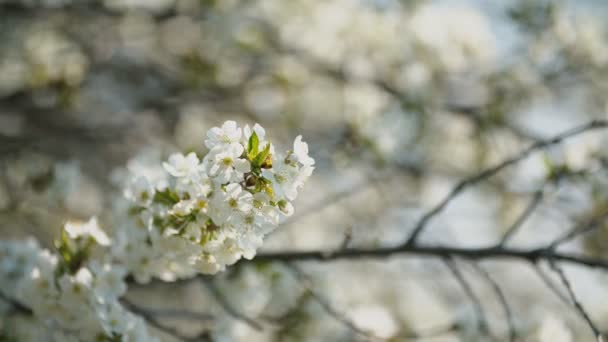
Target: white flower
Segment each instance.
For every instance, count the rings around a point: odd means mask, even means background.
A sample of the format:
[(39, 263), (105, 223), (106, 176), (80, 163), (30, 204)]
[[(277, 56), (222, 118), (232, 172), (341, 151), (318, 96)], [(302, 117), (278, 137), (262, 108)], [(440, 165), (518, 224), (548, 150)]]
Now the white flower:
[(201, 258), (196, 262), (195, 266), (199, 271), (200, 272), (204, 274), (214, 274), (222, 270), (223, 270), (222, 264), (221, 266), (212, 255), (208, 255), (206, 256)]
[[(164, 177), (159, 177), (160, 181), (137, 182), (131, 191), (124, 193), (131, 204), (129, 217), (116, 233), (117, 241), (112, 248), (118, 260), (125, 265), (138, 282), (147, 282), (153, 277), (169, 280), (191, 276), (197, 272), (209, 274), (219, 272), (242, 257), (253, 258), (263, 243), (264, 237), (278, 226), (281, 218), (291, 215), (294, 211), (291, 201), (295, 199), (300, 188), (313, 171), (314, 160), (308, 154), (308, 146), (299, 135), (294, 141), (293, 150), (286, 157), (276, 157), (273, 146), (267, 141), (266, 131), (258, 124), (240, 129), (234, 121), (227, 121), (220, 127), (211, 128), (205, 143), (210, 150), (200, 163), (195, 154), (183, 155), (174, 153), (164, 165)], [(254, 131), (258, 139), (258, 154), (245, 152)], [(274, 163), (263, 162), (256, 158), (267, 147)], [(148, 198), (155, 198), (154, 189), (166, 191), (156, 202)], [(253, 158), (256, 167), (252, 169), (249, 160)], [(131, 172), (134, 177), (142, 175), (137, 172)], [(145, 195), (151, 186), (150, 196)]]
[(216, 225), (221, 225), (236, 211), (246, 212), (252, 208), (253, 196), (248, 192), (243, 190), (240, 184), (232, 183), (227, 185), (225, 191), (219, 191), (214, 194), (208, 213), (209, 215)]
[(74, 309), (85, 304), (89, 304), (87, 299), (88, 299), (91, 293), (91, 288), (93, 280), (93, 274), (86, 268), (82, 268), (73, 276), (66, 274), (62, 275), (58, 280), (59, 287), (61, 292), (60, 304), (69, 309)]
[(265, 141), (265, 130), (263, 127), (256, 123), (253, 127), (253, 129), (250, 128), (249, 125), (245, 125), (243, 131), (243, 144), (246, 146), (253, 132), (255, 132), (260, 142)]
[(290, 162), (285, 162), (284, 158), (279, 158), (273, 163), (273, 167), (271, 170), (265, 169), (262, 173), (263, 177), (272, 181), (272, 188), (275, 195), (280, 199), (294, 200), (297, 197), (298, 189), (302, 187), (304, 183), (312, 173), (315, 167), (309, 166), (304, 166), (300, 168), (296, 165)]
[(270, 196), (263, 192), (259, 192), (254, 194), (252, 204), (254, 208), (255, 214), (263, 216), (266, 221), (275, 226), (279, 224), (279, 212), (275, 206), (271, 205), (271, 201)]
[(18, 283), (17, 293), (18, 298), (22, 298), (22, 302), (30, 307), (36, 312), (41, 312), (41, 309), (47, 306), (51, 297), (57, 296), (58, 292), (54, 278), (54, 268), (50, 270), (44, 267), (36, 267), (22, 277)]
[(314, 159), (309, 156), (308, 144), (302, 141), (302, 135), (298, 135), (294, 141), (293, 148), (293, 152), (290, 156), (290, 160), (295, 161), (293, 162), (298, 162), (304, 166), (311, 166), (315, 163)]
[(290, 202), (283, 199), (278, 201), (277, 205), (281, 213), (285, 215), (286, 216), (292, 216), (295, 210), (293, 206)]
[(114, 334), (122, 334), (126, 333), (130, 323), (126, 316), (126, 313), (123, 307), (116, 302), (107, 308), (107, 310), (103, 310), (100, 315), (102, 326), (105, 332), (108, 336), (112, 336)]
[(231, 265), (235, 263), (241, 256), (241, 250), (235, 240), (231, 238), (227, 238), (218, 249), (215, 254), (215, 257), (218, 263), (225, 265)]
[(149, 335), (145, 322), (141, 318), (133, 316), (132, 314), (129, 314), (128, 327), (126, 332), (123, 337), (123, 341), (136, 342), (157, 342), (161, 340), (157, 337), (154, 337)]
[(127, 287), (124, 279), (127, 274), (127, 270), (123, 266), (108, 264), (99, 265), (94, 263), (91, 267), (95, 274), (93, 285), (96, 296), (100, 299), (104, 301), (116, 299), (125, 294)]
[(252, 204), (253, 196), (248, 192), (243, 190), (240, 184), (232, 183), (226, 186), (226, 202), (231, 209), (234, 210), (247, 211), (252, 208)]
[(209, 130), (207, 134), (208, 139), (205, 140), (205, 144), (207, 148), (212, 149), (218, 147), (225, 147), (225, 145), (230, 145), (239, 144), (242, 134), (242, 130), (237, 126), (236, 121), (225, 121), (221, 128), (217, 127), (214, 127)]
[(236, 242), (243, 255), (246, 259), (251, 259), (255, 256), (256, 250), (262, 246), (264, 236), (276, 227), (261, 211), (254, 210), (247, 213), (243, 213), (231, 216), (230, 224), (231, 223), (236, 236)]
[(194, 209), (196, 204), (196, 200), (190, 199), (188, 200), (182, 200), (174, 205), (170, 212), (173, 215), (182, 216), (186, 216), (190, 214)]
[[(207, 197), (209, 193), (213, 190), (213, 183), (205, 172), (199, 172), (198, 173), (190, 175), (190, 177), (179, 178), (175, 184), (175, 190), (180, 196), (195, 197)], [(201, 171), (202, 171), (202, 164), (201, 166)]]
[(204, 163), (209, 176), (214, 179), (217, 183), (221, 184), (229, 182), (238, 182), (242, 180), (245, 173), (250, 171), (250, 165), (248, 161), (240, 158), (244, 150), (243, 146), (239, 144), (220, 148), (213, 149), (205, 158)]
[(92, 217), (88, 222), (84, 223), (72, 222), (68, 221), (64, 226), (65, 231), (71, 239), (76, 239), (82, 237), (92, 237), (99, 245), (106, 246), (110, 246), (110, 240), (106, 233), (99, 227), (96, 217)]
[[(57, 269), (58, 257), (34, 244), (28, 242), (11, 242), (10, 246), (0, 241), (0, 256), (3, 262), (12, 259), (12, 264), (18, 263), (23, 268), (31, 262), (31, 270), (24, 269), (10, 281), (15, 283), (17, 291), (7, 291), (7, 287), (11, 287), (11, 283), (3, 281), (4, 276), (0, 268), (0, 291), (31, 309), (33, 314), (32, 322), (43, 328), (41, 332), (47, 337), (52, 336), (62, 341), (95, 341), (103, 337), (112, 338), (116, 333), (123, 336), (123, 341), (157, 341), (149, 336), (145, 326), (140, 319), (125, 311), (117, 300), (127, 289), (123, 280), (127, 272), (123, 266), (108, 264), (100, 264), (94, 261), (83, 260), (83, 266), (74, 274)], [(81, 232), (83, 229), (70, 227), (69, 232), (76, 236), (89, 235)], [(30, 256), (27, 264), (20, 261), (26, 250)]]
[(139, 204), (144, 205), (148, 204), (152, 199), (152, 195), (154, 190), (147, 178), (140, 176), (133, 178), (133, 181), (129, 182), (126, 186), (124, 192), (125, 197), (130, 200), (134, 202)]
[(199, 170), (199, 160), (195, 153), (192, 152), (185, 156), (181, 153), (177, 153), (173, 154), (169, 157), (168, 162), (163, 162), (163, 166), (166, 171), (171, 175), (175, 177), (187, 177), (191, 175), (196, 174)]
[(569, 342), (573, 341), (572, 333), (566, 324), (560, 319), (551, 315), (547, 315), (543, 320), (537, 333), (539, 342)]

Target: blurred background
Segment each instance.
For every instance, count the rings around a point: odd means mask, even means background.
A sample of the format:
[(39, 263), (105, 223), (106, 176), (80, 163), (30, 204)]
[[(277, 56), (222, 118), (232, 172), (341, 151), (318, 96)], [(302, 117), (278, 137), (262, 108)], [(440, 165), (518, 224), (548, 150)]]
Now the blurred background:
[[(344, 245), (361, 248), (402, 244), (419, 216), (442, 199), (459, 180), (517, 153), (532, 143), (594, 119), (606, 119), (608, 80), (608, 4), (601, 0), (571, 1), (291, 0), (0, 0), (0, 239), (34, 236), (48, 247), (66, 219), (85, 219), (96, 214), (111, 227), (112, 200), (121, 194), (114, 178), (134, 157), (162, 159), (174, 151), (206, 152), (203, 142), (207, 130), (228, 120), (265, 126), (274, 143), (289, 149), (293, 137), (302, 134), (317, 162), (315, 173), (298, 199), (295, 215), (268, 237), (264, 250), (335, 250)], [(213, 341), (410, 341), (506, 341), (509, 330), (501, 302), (493, 288), (468, 261), (459, 266), (482, 304), (479, 309), (463, 292), (451, 271), (439, 260), (406, 256), (386, 260), (298, 264), (298, 272), (282, 264), (239, 265), (209, 281), (227, 297), (233, 310), (265, 325), (261, 332), (227, 309), (214, 291), (199, 283), (155, 284), (131, 289), (129, 297), (156, 310), (183, 308), (211, 314), (214, 318), (203, 322), (165, 317), (188, 337), (202, 333)], [(540, 196), (539, 204), (508, 245), (529, 249), (547, 244), (575, 224), (595, 214), (608, 203), (607, 134), (600, 131), (577, 136), (563, 144), (534, 154), (453, 200), (421, 236), (421, 242), (462, 247), (479, 247), (494, 244), (535, 197)], [(481, 265), (505, 291), (521, 341), (593, 341), (592, 334), (573, 308), (562, 302), (537, 275), (549, 269), (512, 261), (484, 261)], [(608, 327), (608, 291), (604, 272), (565, 266), (577, 295), (599, 327)], [(565, 250), (606, 258), (608, 226), (562, 246)], [(491, 331), (484, 335), (475, 324), (481, 308)]]

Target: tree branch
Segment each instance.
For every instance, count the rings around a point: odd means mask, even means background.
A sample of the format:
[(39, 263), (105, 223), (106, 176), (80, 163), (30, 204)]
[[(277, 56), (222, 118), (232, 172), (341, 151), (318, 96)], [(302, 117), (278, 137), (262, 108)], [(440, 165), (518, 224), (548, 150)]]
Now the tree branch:
[(598, 342), (603, 342), (603, 337), (600, 331), (595, 325), (591, 319), (589, 315), (585, 310), (582, 305), (578, 300), (574, 292), (570, 283), (563, 270), (553, 261), (549, 261), (549, 265), (555, 272), (559, 277), (562, 283), (566, 289), (569, 295), (571, 300), (577, 311), (586, 322), (589, 326), (594, 334)]
[(477, 323), (478, 328), (480, 332), (485, 333), (489, 333), (487, 318), (481, 302), (464, 276), (458, 267), (454, 258), (452, 257), (446, 257), (441, 259), (451, 272), (454, 277), (459, 284), (465, 294), (473, 305), (474, 310), (476, 315)]
[(568, 299), (559, 289), (541, 267), (538, 263), (533, 263), (535, 264), (531, 264), (534, 269), (536, 273), (545, 285), (567, 306), (570, 308), (571, 304)]
[(545, 248), (527, 249), (500, 247), (490, 247), (472, 248), (441, 246), (416, 246), (405, 246), (358, 249), (353, 248), (336, 251), (324, 251), (320, 250), (310, 251), (302, 251), (270, 252), (257, 255), (254, 260), (242, 260), (238, 264), (246, 264), (267, 261), (321, 261), (325, 262), (337, 260), (375, 259), (401, 255), (413, 255), (433, 257), (449, 257), (454, 256), (472, 260), (491, 259), (517, 259), (534, 263), (540, 260), (553, 260), (608, 270), (608, 260), (599, 259), (565, 252), (560, 252)]
[(506, 233), (503, 236), (498, 245), (499, 246), (503, 246), (523, 225), (535, 210), (541, 202), (543, 197), (543, 193), (541, 189), (534, 194), (532, 199), (526, 208), (521, 214), (508, 229)]
[(148, 324), (165, 333), (180, 341), (188, 342), (194, 340), (192, 338), (185, 336), (175, 328), (169, 327), (162, 324), (152, 312), (133, 303), (124, 298), (123, 297), (120, 301), (128, 310), (142, 317)]
[(554, 249), (560, 245), (579, 236), (599, 228), (606, 218), (608, 218), (608, 210), (606, 209), (600, 213), (601, 214), (596, 215), (584, 223), (576, 226), (570, 230), (565, 233), (550, 244), (549, 248)]
[(201, 279), (203, 284), (211, 293), (224, 310), (227, 313), (234, 318), (246, 324), (252, 328), (258, 331), (262, 331), (264, 329), (262, 325), (253, 319), (245, 315), (240, 312), (235, 308), (233, 306), (222, 292), (216, 286), (211, 279), (205, 277)]
[(434, 327), (426, 331), (422, 332), (410, 332), (399, 334), (394, 338), (402, 338), (407, 340), (414, 339), (414, 340), (435, 338), (446, 334), (459, 331), (462, 328), (460, 324), (456, 323), (454, 323), (447, 325), (438, 327)]
[(0, 300), (2, 300), (8, 303), (12, 307), (15, 312), (26, 315), (32, 315), (33, 313), (31, 309), (24, 305), (20, 302), (8, 296), (1, 291), (0, 292)]
[(480, 266), (475, 263), (472, 263), (473, 268), (490, 284), (497, 296), (503, 307), (505, 314), (509, 330), (509, 342), (515, 342), (517, 337), (517, 332), (516, 330), (512, 312), (505, 295), (500, 286), (490, 275), (487, 271)]
[(288, 268), (294, 276), (311, 296), (329, 315), (352, 331), (369, 339), (370, 340), (383, 340), (371, 332), (358, 327), (355, 323), (350, 320), (343, 314), (338, 312), (328, 301), (313, 290), (311, 283), (311, 279), (304, 274), (297, 266), (286, 262), (287, 269)]

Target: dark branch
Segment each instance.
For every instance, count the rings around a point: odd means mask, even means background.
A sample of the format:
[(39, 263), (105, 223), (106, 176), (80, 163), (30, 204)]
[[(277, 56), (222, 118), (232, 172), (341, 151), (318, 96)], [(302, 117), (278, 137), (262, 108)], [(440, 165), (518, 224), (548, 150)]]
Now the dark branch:
[(423, 332), (408, 332), (399, 334), (394, 338), (402, 338), (407, 340), (414, 339), (428, 339), (437, 337), (451, 333), (461, 330), (461, 325), (457, 323), (453, 323), (445, 326), (435, 327)]
[(264, 329), (262, 325), (253, 319), (240, 312), (230, 303), (228, 299), (217, 287), (212, 280), (207, 278), (203, 278), (202, 281), (203, 285), (209, 290), (217, 301), (222, 307), (224, 311), (234, 318), (248, 325), (252, 328), (258, 331), (262, 331)]
[(500, 286), (490, 275), (487, 271), (480, 266), (475, 263), (472, 263), (473, 268), (490, 284), (499, 300), (504, 310), (509, 330), (509, 341), (515, 342), (517, 337), (517, 333), (513, 316), (512, 312), (505, 295)]
[(141, 308), (150, 314), (156, 317), (160, 317), (170, 319), (180, 319), (202, 321), (206, 321), (213, 320), (214, 316), (210, 314), (206, 313), (202, 313), (193, 311), (174, 309), (147, 309)]
[(0, 291), (0, 300), (2, 300), (8, 303), (12, 307), (12, 311), (22, 314), (27, 315), (31, 315), (33, 314), (32, 310), (17, 300), (11, 298)]
[[(0, 9), (5, 15), (9, 13), (14, 16), (24, 16), (29, 17), (49, 15), (51, 13), (55, 13), (60, 11), (69, 13), (72, 15), (101, 14), (113, 17), (122, 17), (128, 10), (114, 10), (107, 7), (97, 1), (83, 1), (82, 3), (78, 2), (69, 2), (58, 7), (39, 5), (33, 5), (23, 4), (23, 2), (16, 2), (0, 3)], [(168, 10), (158, 13), (149, 10), (147, 14), (158, 20), (164, 20), (173, 16), (176, 14), (174, 10)]]
[(486, 315), (480, 300), (477, 296), (468, 282), (458, 267), (457, 263), (452, 257), (447, 257), (442, 259), (452, 274), (459, 284), (465, 294), (473, 305), (474, 310), (476, 315), (477, 322), (476, 322), (480, 332), (484, 333), (488, 333), (488, 324)]
[(534, 263), (536, 264), (531, 264), (533, 267), (536, 273), (545, 285), (560, 299), (563, 303), (569, 307), (572, 306), (568, 299), (560, 290), (552, 280), (545, 272), (538, 263)]
[(379, 340), (380, 338), (376, 336), (371, 332), (358, 327), (355, 323), (350, 320), (343, 314), (339, 312), (324, 298), (313, 290), (310, 278), (305, 275), (297, 266), (289, 263), (286, 263), (288, 269), (305, 289), (311, 296), (329, 315), (352, 331), (371, 340)]
[(385, 258), (400, 255), (415, 255), (433, 257), (449, 257), (454, 256), (472, 260), (491, 259), (518, 259), (522, 261), (535, 262), (542, 260), (553, 260), (595, 268), (608, 269), (608, 260), (599, 259), (586, 256), (556, 251), (544, 248), (534, 249), (527, 249), (500, 247), (467, 248), (444, 246), (416, 246), (408, 246), (388, 247), (364, 249), (351, 249), (336, 251), (303, 251), (271, 252), (260, 254), (252, 261), (244, 260), (238, 264), (245, 264), (263, 261), (327, 261), (351, 259)]
[(588, 220), (588, 221), (582, 224), (578, 225), (555, 240), (551, 243), (549, 248), (553, 249), (566, 242), (573, 239), (578, 236), (582, 235), (597, 229), (603, 225), (601, 225), (608, 216), (608, 210), (604, 210), (604, 211)]
[(543, 197), (543, 193), (541, 189), (534, 194), (532, 199), (526, 208), (522, 213), (508, 229), (504, 236), (502, 238), (498, 245), (503, 246), (519, 229), (525, 223), (541, 202)]
[(177, 329), (170, 327), (166, 326), (159, 321), (156, 316), (152, 312), (133, 303), (124, 298), (120, 300), (122, 304), (130, 311), (142, 317), (148, 324), (165, 333), (180, 341), (184, 341), (185, 342), (194, 340), (192, 338), (182, 335)]
[(566, 289), (572, 302), (575, 307), (577, 311), (586, 322), (589, 326), (594, 334), (598, 342), (603, 342), (603, 337), (600, 331), (595, 325), (591, 319), (589, 315), (585, 310), (582, 305), (578, 300), (574, 292), (570, 283), (563, 270), (553, 261), (549, 261), (549, 265), (555, 272), (559, 277), (562, 283)]

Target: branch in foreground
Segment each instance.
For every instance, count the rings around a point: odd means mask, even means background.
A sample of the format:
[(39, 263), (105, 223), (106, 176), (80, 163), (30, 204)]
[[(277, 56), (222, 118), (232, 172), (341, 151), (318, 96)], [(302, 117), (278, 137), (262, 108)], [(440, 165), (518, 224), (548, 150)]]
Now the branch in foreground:
[(7, 302), (11, 307), (13, 311), (22, 314), (27, 315), (31, 315), (33, 314), (32, 310), (13, 298), (11, 298), (0, 291), (0, 300)]
[(534, 263), (541, 260), (547, 261), (552, 260), (583, 266), (608, 270), (608, 260), (600, 259), (543, 248), (535, 249), (527, 249), (500, 247), (490, 247), (472, 248), (441, 246), (423, 246), (416, 245), (410, 246), (387, 247), (368, 249), (351, 249), (335, 251), (270, 252), (257, 255), (254, 260), (242, 260), (239, 265), (264, 261), (321, 261), (371, 259), (379, 259), (401, 255), (416, 255), (436, 258), (454, 256), (472, 260), (491, 259), (516, 259)]

